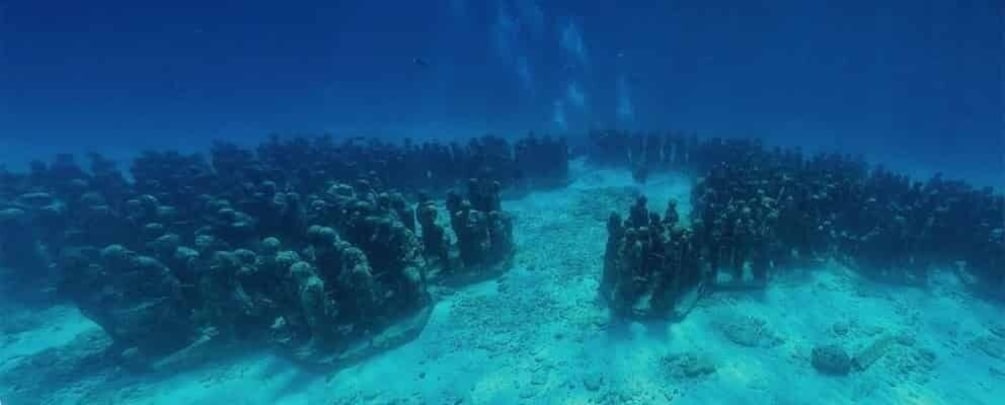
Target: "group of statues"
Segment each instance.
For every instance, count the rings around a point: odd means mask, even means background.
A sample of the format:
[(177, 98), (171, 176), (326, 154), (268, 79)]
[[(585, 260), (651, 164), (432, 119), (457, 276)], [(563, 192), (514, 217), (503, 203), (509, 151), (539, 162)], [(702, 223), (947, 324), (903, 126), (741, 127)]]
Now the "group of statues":
[(979, 291), (1005, 296), (1005, 203), (1001, 194), (937, 176), (921, 182), (847, 156), (828, 154), (806, 156), (797, 149), (767, 148), (756, 140), (699, 139), (693, 136), (602, 131), (571, 145), (563, 138), (528, 136), (513, 141), (491, 136), (453, 143), (320, 138), (272, 138), (250, 150), (231, 143), (216, 143), (207, 156), (175, 152), (145, 152), (132, 161), (127, 175), (102, 155), (91, 155), (86, 170), (69, 154), (48, 163), (34, 162), (26, 172), (0, 171), (0, 263), (7, 285), (25, 291), (56, 290), (106, 331), (120, 354), (147, 365), (202, 347), (242, 346), (273, 347), (301, 364), (325, 367), (341, 365), (407, 339), (422, 328), (434, 300), (429, 286), (462, 284), (493, 278), (508, 268), (515, 250), (512, 219), (502, 206), (503, 192), (565, 186), (569, 179), (569, 160), (579, 154), (594, 164), (629, 169), (641, 183), (653, 172), (679, 171), (696, 177), (687, 213), (676, 200), (652, 212), (645, 197), (639, 197), (626, 216), (611, 214), (599, 293), (617, 316), (635, 318), (681, 315), (687, 298), (723, 288), (764, 287), (775, 271), (827, 260), (842, 261), (867, 276), (891, 282), (923, 284), (933, 268), (953, 268), (972, 276)]
[(988, 187), (979, 189), (961, 181), (948, 181), (940, 174), (921, 182), (848, 156), (832, 154), (805, 155), (796, 149), (767, 148), (755, 139), (696, 139), (671, 134), (663, 136), (609, 132), (592, 134), (598, 163), (652, 171), (672, 169), (698, 174), (691, 198), (692, 213), (679, 221), (673, 201), (663, 217), (646, 211), (644, 198), (632, 206), (628, 220), (614, 213), (608, 225), (609, 237), (601, 293), (613, 307), (627, 315), (669, 314), (674, 308), (665, 302), (679, 300), (695, 289), (763, 287), (771, 272), (831, 260), (845, 264), (869, 278), (898, 284), (925, 285), (933, 269), (954, 269), (977, 281), (971, 286), (982, 293), (1005, 299), (1005, 198)]
[[(42, 291), (47, 283), (106, 331), (119, 351), (139, 364), (154, 364), (198, 347), (229, 346), (272, 347), (304, 365), (324, 367), (340, 365), (409, 337), (422, 328), (432, 303), (429, 287), (438, 283), (468, 282), (492, 277), (505, 270), (514, 252), (512, 219), (501, 207), (503, 183), (515, 188), (524, 183), (558, 184), (565, 171), (546, 165), (517, 170), (516, 161), (533, 155), (566, 154), (562, 141), (531, 136), (517, 141), (515, 148), (501, 138), (483, 137), (462, 146), (395, 144), (355, 139), (336, 144), (330, 138), (270, 140), (253, 150), (219, 142), (208, 158), (174, 152), (146, 152), (133, 161), (127, 177), (109, 160), (94, 154), (86, 171), (69, 155), (60, 155), (51, 163), (34, 162), (27, 172), (0, 171), (0, 266), (6, 270), (5, 283), (20, 290)], [(427, 197), (434, 194), (445, 195), (445, 203)], [(465, 173), (481, 173), (484, 177), (460, 178)], [(454, 164), (466, 169), (436, 171)], [(390, 328), (395, 335), (381, 337)], [(366, 347), (379, 340), (381, 347)]]

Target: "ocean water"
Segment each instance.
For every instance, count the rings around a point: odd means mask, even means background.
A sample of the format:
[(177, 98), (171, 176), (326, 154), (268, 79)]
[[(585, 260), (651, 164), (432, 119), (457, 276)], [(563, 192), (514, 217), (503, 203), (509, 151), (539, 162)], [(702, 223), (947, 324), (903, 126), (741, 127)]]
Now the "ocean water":
[[(79, 3), (0, 2), (0, 381), (1, 404), (825, 404), (997, 404), (1005, 397), (1005, 252), (1002, 189), (1005, 184), (1005, 10), (997, 1), (686, 1), (436, 0), (428, 2), (347, 1), (298, 3), (246, 2), (148, 4), (111, 0)], [(714, 186), (767, 178), (760, 188), (781, 190), (765, 206), (784, 201), (787, 192), (833, 181), (846, 209), (836, 209), (807, 192), (802, 212), (822, 225), (841, 222), (874, 199), (907, 218), (905, 228), (871, 216), (863, 229), (830, 232), (827, 254), (785, 265), (773, 259), (767, 282), (740, 289), (718, 284), (709, 251), (699, 254), (703, 281), (677, 295), (674, 315), (627, 317), (604, 293), (611, 211), (627, 217), (639, 194), (661, 215), (668, 200), (677, 200), (682, 229), (699, 233), (705, 192), (721, 162), (747, 169)], [(759, 160), (687, 146), (637, 149), (646, 134), (669, 132), (713, 146), (753, 138), (765, 144), (741, 151), (799, 150), (808, 163), (817, 152), (838, 154), (874, 174), (858, 178), (855, 164), (787, 164), (782, 153)], [(466, 245), (447, 188), (486, 214), (485, 252)], [(366, 200), (392, 225), (356, 224), (331, 181), (355, 185), (353, 201)], [(322, 232), (310, 225), (333, 228), (340, 263), (357, 246), (370, 273), (346, 266), (330, 274)], [(269, 239), (310, 267), (282, 266), (280, 294), (254, 277), (279, 259)], [(450, 260), (439, 261), (422, 220), (424, 206), (440, 214), (433, 222), (446, 232)], [(830, 373), (819, 362), (821, 347), (848, 353), (844, 371)], [(923, 268), (922, 282), (875, 277), (900, 268)], [(466, 176), (500, 181), (500, 191), (466, 191)], [(123, 177), (89, 163), (91, 151), (115, 161)], [(596, 136), (612, 129), (638, 139), (603, 145)], [(526, 142), (528, 133), (566, 139), (562, 146)], [(292, 141), (328, 133), (338, 147)], [(202, 155), (204, 160), (142, 154), (150, 150)], [(125, 246), (137, 256), (119, 263), (113, 245)], [(475, 270), (453, 279), (451, 259)], [(483, 252), (489, 264), (468, 265), (469, 251)], [(459, 147), (417, 153), (425, 142)], [(383, 192), (401, 191), (402, 210), (391, 201)], [(799, 239), (767, 224), (779, 241)], [(639, 265), (635, 274), (651, 283), (651, 270)], [(868, 230), (899, 235), (891, 243)], [(880, 165), (907, 178), (885, 178)], [(351, 147), (338, 143), (353, 137), (367, 139)], [(317, 301), (339, 304), (311, 313)], [(377, 231), (358, 238), (356, 226)], [(919, 247), (928, 240), (959, 242)], [(495, 139), (517, 147), (496, 149)], [(712, 206), (725, 219), (728, 206)], [(76, 154), (72, 165), (58, 153)]]

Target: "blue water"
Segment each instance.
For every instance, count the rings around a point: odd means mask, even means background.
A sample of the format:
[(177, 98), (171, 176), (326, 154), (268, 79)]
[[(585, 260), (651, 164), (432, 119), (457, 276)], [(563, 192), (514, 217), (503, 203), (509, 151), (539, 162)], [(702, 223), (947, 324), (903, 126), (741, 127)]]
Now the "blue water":
[(597, 127), (688, 130), (704, 134), (754, 134), (786, 143), (845, 149), (895, 161), (926, 173), (943, 170), (998, 185), (1002, 180), (1002, 67), (1004, 62), (1001, 3), (992, 0), (955, 2), (871, 1), (626, 1), (618, 2), (507, 0), (489, 1), (439, 0), (430, 2), (300, 2), (288, 5), (251, 1), (152, 5), (126, 1), (74, 2), (55, 5), (33, 2), (4, 2), (0, 11), (0, 136), (7, 160), (15, 162), (65, 149), (101, 148), (127, 154), (135, 148), (192, 148), (205, 145), (208, 138), (259, 139), (271, 131), (372, 133), (390, 136), (467, 136), (484, 133), (561, 132)]
[[(1005, 10), (1000, 0), (946, 1), (867, 0), (677, 1), (640, 0), (224, 1), (129, 1), (49, 2), (0, 0), (0, 167), (22, 170), (34, 159), (50, 160), (56, 153), (98, 151), (123, 163), (147, 149), (206, 152), (215, 139), (254, 148), (271, 134), (356, 136), (448, 140), (491, 134), (515, 138), (529, 132), (577, 137), (596, 129), (693, 133), (703, 137), (758, 137), (770, 144), (848, 153), (922, 179), (939, 172), (975, 185), (1005, 189)], [(596, 300), (606, 238), (603, 222), (611, 210), (626, 212), (639, 189), (661, 208), (672, 197), (688, 208), (694, 180), (676, 172), (657, 172), (641, 187), (624, 168), (595, 167), (575, 158), (565, 187), (507, 195), (504, 208), (513, 215), (516, 258), (502, 277), (459, 288), (436, 286), (427, 326), (409, 341), (336, 373), (308, 373), (283, 358), (253, 349), (165, 373), (133, 373), (126, 354), (106, 355), (110, 337), (72, 302), (26, 302), (0, 295), (0, 401), (4, 404), (364, 404), (456, 404), (873, 403), (994, 404), (1005, 395), (1005, 329), (1000, 302), (972, 295), (966, 279), (951, 269), (934, 270), (929, 288), (885, 285), (832, 262), (783, 274), (757, 293), (731, 292), (704, 301), (681, 322), (618, 324)], [(841, 378), (817, 375), (810, 366), (811, 350), (821, 342), (839, 341), (855, 353), (895, 339), (876, 365)], [(735, 336), (735, 331), (755, 331), (753, 339)]]

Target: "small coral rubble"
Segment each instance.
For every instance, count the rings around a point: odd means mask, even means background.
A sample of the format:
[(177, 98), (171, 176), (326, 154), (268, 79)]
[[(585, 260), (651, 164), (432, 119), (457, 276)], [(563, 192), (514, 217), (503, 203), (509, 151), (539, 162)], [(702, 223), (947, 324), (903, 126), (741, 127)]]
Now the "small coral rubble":
[(688, 379), (696, 379), (708, 376), (717, 372), (717, 365), (708, 353), (701, 353), (687, 352), (685, 353), (667, 355), (661, 359), (661, 365), (665, 367), (671, 377), (679, 380)]
[(818, 346), (813, 348), (812, 353), (811, 363), (814, 368), (822, 373), (831, 375), (842, 376), (849, 374), (852, 370), (853, 363), (852, 359), (844, 349), (835, 345)]

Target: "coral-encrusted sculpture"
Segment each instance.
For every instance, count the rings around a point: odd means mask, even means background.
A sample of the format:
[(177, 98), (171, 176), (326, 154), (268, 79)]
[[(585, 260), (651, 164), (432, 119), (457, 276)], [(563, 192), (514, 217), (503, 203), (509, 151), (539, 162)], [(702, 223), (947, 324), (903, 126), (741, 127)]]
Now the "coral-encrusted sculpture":
[(419, 196), (419, 204), (416, 210), (416, 215), (421, 231), (423, 246), (423, 250), (427, 263), (432, 267), (439, 268), (447, 272), (451, 271), (450, 254), (450, 241), (443, 226), (438, 223), (438, 211), (435, 203), (424, 194)]
[(628, 219), (624, 221), (617, 213), (612, 213), (608, 222), (608, 238), (600, 294), (617, 316), (630, 318), (669, 317), (690, 308), (677, 305), (690, 293), (697, 293), (702, 280), (699, 251), (689, 230), (681, 226), (677, 222), (674, 202), (669, 204), (667, 218), (661, 218), (657, 213), (648, 211), (646, 198), (639, 196)]
[(64, 265), (65, 278), (61, 289), (77, 303), (82, 312), (97, 323), (123, 348), (135, 348), (148, 355), (162, 355), (187, 346), (196, 335), (196, 328), (190, 316), (191, 309), (183, 298), (182, 285), (167, 267), (155, 259), (137, 254), (119, 245), (111, 245), (99, 251), (88, 249), (68, 257)]
[[(250, 150), (222, 142), (213, 146), (209, 158), (170, 151), (144, 153), (129, 164), (131, 176), (124, 176), (109, 159), (91, 154), (89, 171), (78, 166), (71, 155), (60, 155), (51, 163), (33, 162), (24, 174), (0, 169), (0, 264), (19, 272), (12, 285), (52, 269), (63, 277), (62, 290), (127, 351), (148, 357), (189, 355), (191, 347), (226, 345), (273, 346), (301, 364), (334, 368), (406, 340), (420, 331), (432, 305), (427, 284), (464, 283), (496, 276), (506, 269), (514, 253), (512, 219), (501, 207), (501, 189), (521, 191), (567, 184), (572, 149), (597, 164), (635, 169), (638, 182), (667, 169), (696, 176), (689, 213), (679, 213), (673, 201), (659, 214), (649, 211), (641, 198), (625, 217), (611, 215), (600, 293), (618, 315), (629, 317), (665, 316), (684, 311), (691, 291), (765, 286), (779, 270), (826, 260), (837, 260), (876, 280), (924, 285), (932, 268), (955, 268), (979, 291), (1005, 298), (1005, 196), (938, 175), (921, 182), (837, 153), (807, 156), (797, 149), (766, 148), (760, 141), (747, 139), (704, 139), (679, 134), (592, 132), (587, 143), (571, 149), (565, 139), (530, 136), (514, 141), (492, 135), (464, 142), (397, 142), (358, 138), (272, 138)], [(445, 216), (438, 213), (439, 202), (420, 196), (417, 207), (407, 196), (434, 195), (466, 185), (467, 194), (448, 193)]]
[(481, 179), (469, 179), (467, 199), (454, 192), (448, 193), (446, 204), (450, 217), (451, 227), (456, 237), (459, 265), (450, 267), (453, 273), (465, 273), (475, 279), (489, 277), (502, 271), (509, 265), (514, 249), (512, 220), (509, 215), (501, 210), (500, 183)]
[[(932, 268), (954, 268), (976, 281), (971, 287), (998, 298), (1004, 297), (1005, 228), (1000, 220), (1005, 210), (1005, 197), (988, 188), (979, 190), (961, 181), (947, 181), (939, 174), (922, 183), (878, 166), (872, 168), (861, 159), (833, 153), (807, 156), (797, 149), (767, 148), (757, 139), (699, 139), (695, 137), (639, 135), (616, 131), (592, 132), (589, 159), (598, 164), (627, 168), (643, 157), (650, 168), (676, 170), (696, 175), (697, 181), (691, 196), (693, 215), (688, 222), (711, 288), (761, 288), (769, 282), (772, 272), (829, 260), (843, 262), (868, 277), (886, 282), (926, 285)], [(612, 273), (606, 272), (601, 284), (609, 287)]]
[[(318, 137), (285, 139), (276, 136), (250, 150), (229, 143), (215, 142), (206, 160), (201, 154), (147, 151), (129, 163), (131, 182), (106, 157), (90, 154), (90, 172), (77, 166), (72, 155), (60, 155), (50, 164), (34, 161), (26, 174), (0, 170), (0, 264), (18, 271), (17, 283), (51, 268), (59, 270), (63, 292), (129, 353), (130, 363), (177, 364), (200, 348), (273, 345), (302, 365), (335, 368), (403, 341), (421, 331), (433, 303), (427, 290), (428, 272), (483, 274), (503, 270), (512, 252), (512, 224), (498, 206), (501, 184), (528, 188), (560, 186), (567, 179), (567, 147), (563, 139), (543, 137), (520, 140), (518, 154), (506, 137), (486, 136), (463, 143), (393, 143), (375, 139)], [(471, 176), (483, 176), (487, 189), (470, 191), (471, 206), (463, 214), (462, 250), (454, 246), (433, 201), (424, 198), (416, 213), (404, 194), (394, 191), (439, 193), (463, 183)], [(50, 256), (62, 265), (48, 266)]]

